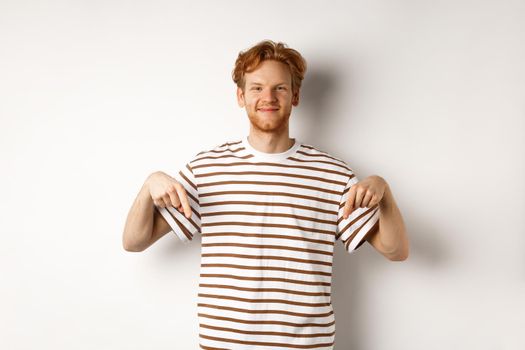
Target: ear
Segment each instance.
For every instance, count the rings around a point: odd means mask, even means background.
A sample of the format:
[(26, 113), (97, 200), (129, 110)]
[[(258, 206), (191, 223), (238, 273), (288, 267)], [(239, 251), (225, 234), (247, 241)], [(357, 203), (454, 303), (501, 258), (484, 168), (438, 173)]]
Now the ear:
[(239, 87), (237, 87), (237, 91), (236, 96), (237, 94), (237, 100), (238, 104), (240, 107), (244, 107), (245, 106), (244, 99), (244, 94), (243, 90)]
[(293, 92), (292, 100), (292, 104), (293, 106), (297, 106), (299, 103), (299, 94), (300, 96), (299, 92), (301, 91), (297, 90), (294, 94)]

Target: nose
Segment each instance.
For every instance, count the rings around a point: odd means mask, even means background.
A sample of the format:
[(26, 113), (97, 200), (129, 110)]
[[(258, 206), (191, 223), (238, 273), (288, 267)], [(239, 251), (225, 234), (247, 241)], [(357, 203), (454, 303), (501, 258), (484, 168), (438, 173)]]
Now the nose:
[(262, 100), (266, 102), (274, 102), (276, 101), (275, 92), (272, 88), (267, 88), (269, 89), (264, 89), (262, 96)]

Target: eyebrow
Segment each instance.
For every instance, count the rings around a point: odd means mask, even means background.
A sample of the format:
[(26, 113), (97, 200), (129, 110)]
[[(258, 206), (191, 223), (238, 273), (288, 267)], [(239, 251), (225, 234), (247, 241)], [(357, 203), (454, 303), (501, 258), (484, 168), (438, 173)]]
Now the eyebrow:
[[(249, 83), (249, 85), (263, 85), (262, 83), (256, 82), (253, 82)], [(281, 82), (276, 84), (274, 85), (285, 85), (288, 83), (284, 82)]]

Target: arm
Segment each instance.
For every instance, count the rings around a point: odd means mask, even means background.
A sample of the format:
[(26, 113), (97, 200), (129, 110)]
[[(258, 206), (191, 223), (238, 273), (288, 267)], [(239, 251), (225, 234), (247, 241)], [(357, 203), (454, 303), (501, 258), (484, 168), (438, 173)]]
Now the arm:
[(402, 261), (408, 259), (409, 249), (409, 243), (404, 222), (399, 209), (397, 206), (389, 186), (387, 183), (383, 197), (379, 202), (380, 214), (378, 225), (375, 231), (369, 235), (367, 239), (371, 245), (388, 259), (394, 261)]
[(136, 198), (128, 214), (122, 239), (123, 247), (126, 251), (135, 252), (143, 251), (171, 230), (168, 224), (159, 212), (154, 208), (154, 204), (149, 191), (148, 184), (149, 176)]

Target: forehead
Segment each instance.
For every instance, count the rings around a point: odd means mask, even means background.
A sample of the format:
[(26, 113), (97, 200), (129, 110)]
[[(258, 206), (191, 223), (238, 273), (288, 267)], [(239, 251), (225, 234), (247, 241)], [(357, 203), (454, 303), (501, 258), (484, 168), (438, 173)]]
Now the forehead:
[(250, 83), (255, 84), (255, 83), (264, 84), (266, 83), (271, 84), (280, 83), (291, 83), (291, 74), (289, 68), (286, 64), (277, 61), (271, 60), (266, 60), (261, 63), (254, 72), (246, 73), (245, 74), (246, 83)]

